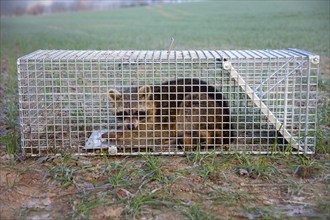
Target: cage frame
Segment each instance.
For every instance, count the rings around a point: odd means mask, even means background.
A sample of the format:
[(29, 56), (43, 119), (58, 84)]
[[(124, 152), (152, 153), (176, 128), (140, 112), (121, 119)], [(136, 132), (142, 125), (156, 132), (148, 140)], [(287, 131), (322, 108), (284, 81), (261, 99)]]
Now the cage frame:
[[(104, 62), (109, 62), (125, 64), (137, 63), (142, 60), (142, 63), (149, 63), (162, 62), (166, 63), (175, 62), (182, 62), (183, 64), (188, 60), (192, 62), (195, 60), (198, 62), (221, 62), (222, 69), (228, 72), (231, 80), (235, 81), (240, 89), (245, 92), (247, 96), (250, 100), (262, 113), (291, 146), (298, 151), (290, 153), (305, 154), (314, 154), (315, 148), (309, 150), (306, 137), (303, 143), (297, 141), (278, 118), (277, 118), (263, 101), (263, 95), (256, 92), (259, 88), (251, 88), (250, 86), (240, 74), (235, 64), (240, 64), (241, 60), (250, 59), (254, 62), (258, 59), (286, 59), (289, 64), (290, 59), (302, 59), (307, 62), (307, 73), (311, 74), (311, 65), (314, 65), (315, 77), (313, 85), (316, 87), (316, 91), (313, 91), (313, 101), (318, 102), (314, 99), (317, 95), (317, 76), (319, 71), (319, 56), (309, 52), (297, 49), (290, 48), (286, 50), (220, 50), (170, 51), (128, 51), (124, 50), (120, 51), (76, 51), (54, 50), (39, 50), (19, 58), (17, 61), (17, 72), (19, 96), (19, 112), (20, 118), (21, 140), (23, 144), (23, 153), (32, 156), (36, 156), (40, 155), (40, 150), (38, 154), (33, 154), (26, 153), (25, 141), (24, 137), (27, 127), (23, 120), (24, 116), (23, 100), (24, 92), (22, 92), (22, 79), (21, 75), (22, 71), (21, 65), (26, 61), (31, 60), (37, 62), (44, 62), (49, 59), (59, 61), (74, 62), (76, 64), (81, 61), (83, 66), (85, 60), (91, 61)], [(109, 155), (127, 155), (154, 154), (178, 155), (188, 153), (183, 151), (169, 152), (130, 152), (119, 153), (115, 146), (110, 145), (107, 150)], [(278, 153), (280, 152), (262, 151), (241, 151), (237, 150), (231, 151), (215, 151), (212, 153), (221, 154), (243, 153), (262, 154)], [(307, 89), (306, 119), (305, 132), (307, 137), (307, 128), (309, 120), (308, 106), (309, 100), (309, 90)], [(91, 153), (74, 152), (75, 154), (84, 155), (95, 155), (100, 153), (95, 151)], [(307, 88), (310, 84), (310, 75), (307, 75)], [(210, 151), (200, 151), (201, 154), (210, 153)], [(88, 142), (92, 134), (84, 144)], [(317, 110), (315, 105), (314, 114)], [(66, 56), (60, 54), (65, 52)]]

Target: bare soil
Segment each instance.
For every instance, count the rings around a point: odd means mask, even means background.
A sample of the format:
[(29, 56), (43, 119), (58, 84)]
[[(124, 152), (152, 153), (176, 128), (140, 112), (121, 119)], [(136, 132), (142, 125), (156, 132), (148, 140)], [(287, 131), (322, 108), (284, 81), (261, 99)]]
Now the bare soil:
[[(22, 161), (17, 161), (10, 160), (2, 148), (1, 154), (0, 189), (1, 219), (132, 219), (220, 219), (224, 218), (245, 219), (265, 218), (276, 219), (308, 219), (312, 218), (323, 219), (330, 218), (330, 199), (329, 186), (330, 180), (328, 155), (322, 155), (314, 161), (314, 165), (306, 166), (295, 166), (293, 162), (299, 159), (295, 156), (288, 156), (293, 158), (285, 159), (280, 156), (270, 157), (251, 156), (251, 160), (257, 165), (256, 159), (266, 158), (267, 163), (266, 167), (273, 167), (276, 172), (264, 173), (242, 168), (238, 168), (240, 163), (234, 156), (215, 156), (212, 163), (206, 157), (200, 164), (186, 157), (170, 156), (156, 157), (163, 179), (151, 178), (156, 171), (149, 172), (145, 164), (151, 159), (147, 157), (110, 157), (109, 161), (100, 157), (95, 158), (87, 157), (57, 157), (29, 158)], [(60, 178), (62, 174), (58, 169), (56, 174), (52, 173), (51, 168), (66, 166), (65, 172), (72, 172), (69, 179), (67, 184)], [(118, 170), (114, 167), (125, 164), (124, 174), (119, 177), (117, 184), (110, 179), (118, 176)], [(202, 170), (211, 165), (215, 166), (207, 175)], [(135, 208), (134, 202), (140, 203), (141, 207)]]

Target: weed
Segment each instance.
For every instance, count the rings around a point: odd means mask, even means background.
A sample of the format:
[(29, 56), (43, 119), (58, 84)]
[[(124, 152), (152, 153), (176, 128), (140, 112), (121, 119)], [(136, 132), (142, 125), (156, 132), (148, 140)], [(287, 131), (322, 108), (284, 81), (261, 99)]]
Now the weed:
[(320, 130), (322, 129), (318, 128), (318, 130), (316, 132), (316, 152), (319, 153), (326, 154), (324, 153), (330, 154), (330, 144), (329, 146), (330, 141), (329, 136), (325, 134), (326, 133)]
[(197, 205), (192, 205), (192, 206), (186, 209), (179, 210), (191, 220), (201, 220), (199, 219), (206, 220), (212, 220), (217, 219), (214, 215), (205, 211), (200, 207)]
[(48, 170), (49, 173), (55, 181), (59, 182), (62, 188), (67, 188), (73, 184), (74, 172), (75, 174), (76, 168), (73, 167), (73, 165), (70, 165), (64, 161), (62, 157), (61, 159), (61, 162), (50, 168)]
[(319, 153), (330, 153), (330, 138), (328, 134), (329, 133), (330, 117), (330, 105), (329, 101), (327, 99), (323, 100), (322, 105), (318, 106), (318, 118), (317, 122), (316, 141), (316, 152)]
[(106, 152), (104, 152), (104, 151), (101, 147), (100, 151), (101, 149), (101, 155), (103, 156), (103, 160), (106, 165), (108, 165), (110, 163), (109, 160), (109, 159)]
[(15, 153), (18, 148), (19, 144), (18, 143), (18, 138), (15, 133), (10, 133), (6, 135), (0, 137), (0, 144), (2, 145), (6, 145), (6, 150), (7, 154), (12, 155)]
[(280, 153), (281, 154), (285, 155), (287, 157), (291, 155), (292, 155), (293, 149), (293, 144), (291, 142), (286, 144), (286, 146), (282, 147), (278, 144), (278, 138), (276, 137), (273, 145), (271, 146), (270, 147), (270, 155), (274, 158), (276, 155)]
[(109, 176), (108, 181), (112, 186), (117, 187), (127, 187), (131, 185), (132, 183), (132, 181), (130, 177), (131, 174), (124, 163), (112, 162), (114, 163), (108, 163), (107, 165), (110, 177)]
[(240, 155), (236, 154), (236, 159), (238, 160), (238, 164), (235, 169), (245, 169), (249, 174), (252, 177), (256, 175), (257, 177), (262, 176), (269, 177), (275, 174), (279, 174), (280, 173), (274, 166), (270, 165), (268, 165), (268, 158), (266, 157), (254, 157), (247, 155)]
[(18, 109), (16, 101), (9, 101), (6, 103), (5, 110), (5, 116), (4, 118), (7, 125), (9, 125), (10, 129), (15, 130), (15, 129), (17, 125), (18, 113)]
[(88, 193), (77, 197), (78, 200), (80, 200), (79, 204), (76, 203), (78, 203), (77, 200), (74, 200), (73, 203), (73, 212), (72, 217), (75, 218), (79, 217), (83, 219), (89, 219), (89, 214), (91, 210), (99, 206), (100, 205), (108, 203), (109, 202), (105, 199), (106, 193), (102, 193), (94, 194)]
[[(33, 216), (33, 213), (39, 213), (38, 218), (42, 219), (43, 218), (49, 218), (49, 214), (47, 214), (47, 210), (45, 208), (35, 207), (25, 207), (18, 210), (17, 214), (17, 218), (20, 219), (29, 219), (26, 217), (32, 214)], [(40, 213), (45, 213), (44, 215), (40, 215)]]
[(197, 145), (196, 150), (197, 151), (187, 153), (186, 156), (187, 160), (195, 166), (201, 165), (206, 161), (210, 159), (213, 161), (215, 160), (216, 155), (215, 151), (209, 152), (211, 153), (204, 154), (200, 152), (201, 151), (197, 149), (198, 147)]
[(295, 168), (294, 173), (295, 174), (299, 177), (304, 178), (310, 178), (314, 175), (314, 171), (323, 167), (319, 164), (317, 164), (315, 159), (304, 155), (298, 155), (298, 161), (292, 165)]
[(161, 163), (159, 157), (158, 157), (148, 154), (144, 156), (145, 160), (142, 167), (143, 172), (145, 177), (151, 181), (152, 180), (156, 180), (160, 182), (165, 182), (168, 180), (161, 169)]
[(236, 159), (233, 155), (229, 154), (227, 155), (221, 155), (216, 158), (216, 161), (220, 170), (227, 169), (228, 169), (232, 168), (233, 164), (234, 164)]
[(9, 190), (14, 189), (17, 184), (17, 181), (19, 176), (17, 174), (15, 177), (13, 181), (10, 181), (7, 175), (6, 176), (6, 189)]
[(152, 193), (139, 193), (135, 195), (131, 198), (127, 200), (127, 204), (124, 210), (124, 213), (127, 215), (131, 215), (135, 216), (136, 215), (142, 211), (143, 207), (147, 206), (152, 207), (166, 206), (166, 204), (155, 196), (155, 193), (151, 192)]
[(329, 199), (326, 199), (322, 198), (324, 199), (319, 198), (317, 201), (317, 206), (321, 213), (323, 213), (323, 217), (325, 217), (325, 219), (329, 219), (330, 217), (330, 205), (329, 207), (330, 202)]
[(292, 155), (293, 150), (292, 143), (290, 143), (285, 146), (283, 154), (284, 154), (287, 159), (288, 157), (288, 156)]
[(206, 164), (202, 166), (199, 166), (197, 170), (197, 174), (201, 177), (204, 178), (204, 179), (208, 177), (211, 172), (214, 172), (216, 168), (211, 164)]
[(204, 178), (208, 177), (210, 173), (212, 173), (216, 172), (217, 166), (215, 162), (215, 156), (209, 156), (200, 166), (199, 165), (197, 170), (200, 177)]
[(226, 206), (230, 206), (237, 205), (237, 203), (241, 201), (244, 196), (243, 196), (242, 192), (237, 192), (228, 190), (216, 189), (212, 189), (214, 190), (211, 194), (213, 195), (210, 195), (209, 199), (218, 203), (225, 204)]
[[(14, 51), (10, 51), (8, 54), (8, 66), (4, 66), (3, 69), (8, 68), (8, 83), (1, 83), (1, 86), (6, 85), (4, 88), (7, 94), (0, 94), (5, 96), (1, 99), (4, 100), (5, 104), (0, 111), (1, 114), (0, 119), (2, 121), (7, 125), (7, 129), (11, 132), (7, 134), (0, 137), (0, 144), (6, 145), (7, 154), (12, 155), (19, 150), (19, 145), (18, 138), (16, 134), (16, 130), (18, 117), (17, 92), (16, 69), (16, 63), (14, 57)], [(4, 59), (4, 56), (0, 57)]]
[(314, 159), (310, 157), (308, 157), (304, 155), (298, 155), (299, 161), (300, 161), (299, 164), (303, 166), (311, 167), (315, 162), (315, 159)]
[(299, 196), (302, 192), (303, 193), (306, 186), (302, 180), (295, 181), (293, 180), (287, 179), (289, 180), (286, 180), (288, 184), (287, 193), (290, 195), (295, 195)]
[[(220, 175), (220, 172), (222, 176), (223, 174), (225, 179), (226, 177), (225, 175), (221, 170), (232, 167), (232, 163), (233, 159), (232, 155), (223, 155), (219, 156), (214, 152), (212, 152), (208, 154), (202, 154), (198, 152), (194, 153), (187, 154), (187, 158), (189, 164), (190, 162), (193, 166), (191, 170), (197, 174), (199, 176), (205, 179), (208, 178), (212, 178), (214, 181), (214, 175), (218, 179)], [(192, 172), (187, 170), (184, 170), (180, 172), (186, 176)], [(211, 174), (214, 174), (213, 177), (210, 177)]]
[(197, 144), (195, 151), (189, 152), (186, 153), (186, 156), (187, 160), (195, 165), (197, 165), (201, 164), (201, 163), (207, 155), (203, 154), (200, 153), (199, 147)]
[(319, 90), (324, 91), (329, 91), (330, 87), (330, 81), (329, 77), (328, 79), (325, 79), (321, 77), (319, 77), (318, 84)]
[(279, 216), (275, 215), (273, 210), (269, 207), (260, 208), (258, 207), (252, 207), (254, 208), (249, 208), (245, 210), (248, 212), (248, 216), (253, 219), (259, 219), (270, 220), (279, 219)]
[(127, 206), (126, 206), (124, 211), (126, 214), (130, 214), (135, 215), (140, 212), (143, 206), (149, 203), (152, 197), (152, 194), (146, 194), (148, 195), (141, 194), (135, 195), (132, 199), (128, 200)]

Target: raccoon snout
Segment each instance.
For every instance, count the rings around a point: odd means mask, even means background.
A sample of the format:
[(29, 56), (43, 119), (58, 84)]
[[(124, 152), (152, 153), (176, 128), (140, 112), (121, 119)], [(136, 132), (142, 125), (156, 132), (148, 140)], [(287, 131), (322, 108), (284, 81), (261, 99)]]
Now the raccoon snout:
[(138, 128), (140, 121), (134, 118), (128, 121), (124, 121), (127, 123), (124, 123), (124, 128), (127, 130), (134, 130), (138, 129)]
[(125, 124), (125, 128), (128, 130), (135, 130), (139, 128), (139, 125), (136, 123), (128, 123), (130, 124)]
[(125, 126), (127, 130), (132, 130), (136, 129), (136, 125), (134, 124), (126, 124)]

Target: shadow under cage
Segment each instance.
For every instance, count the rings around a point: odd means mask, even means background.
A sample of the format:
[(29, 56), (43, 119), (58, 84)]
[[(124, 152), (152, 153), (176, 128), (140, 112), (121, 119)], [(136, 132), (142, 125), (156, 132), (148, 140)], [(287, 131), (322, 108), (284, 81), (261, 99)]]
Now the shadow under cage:
[(201, 153), (243, 153), (266, 154), (282, 152), (309, 154), (315, 153), (317, 104), (317, 78), (319, 70), (319, 56), (308, 52), (296, 49), (285, 50), (248, 50), (140, 51), (87, 51), (39, 50), (18, 59), (17, 64), (21, 137), (21, 143), (24, 154), (32, 156), (58, 153), (64, 150), (77, 154), (105, 154), (116, 155), (155, 154), (181, 154), (197, 151)]

